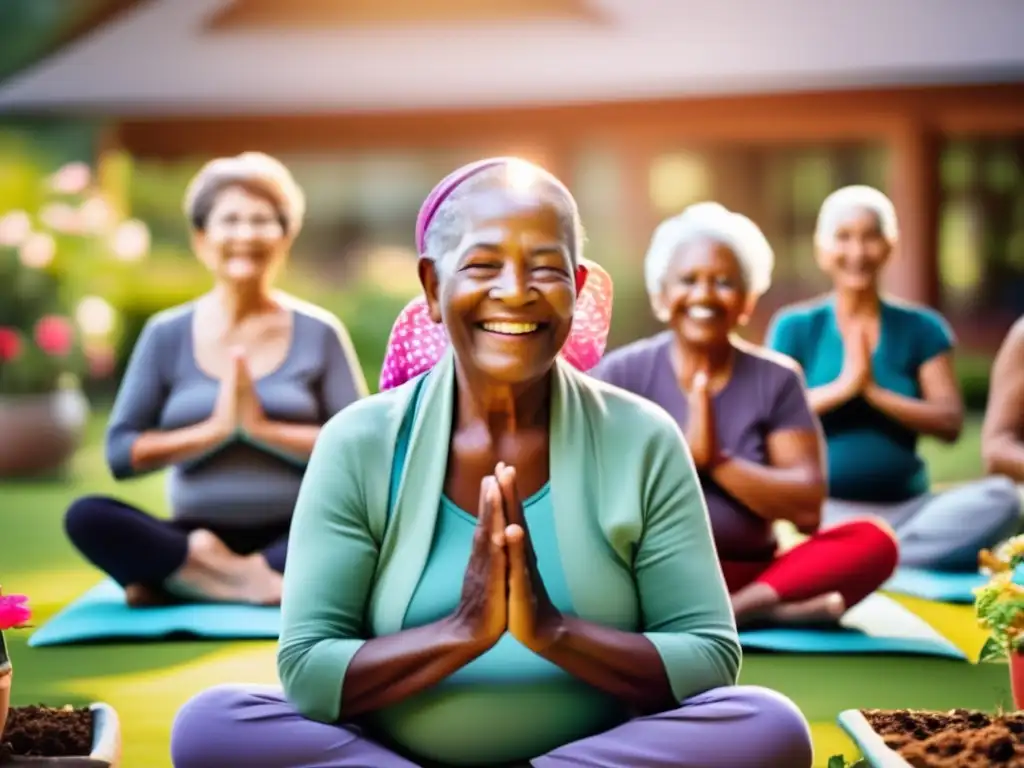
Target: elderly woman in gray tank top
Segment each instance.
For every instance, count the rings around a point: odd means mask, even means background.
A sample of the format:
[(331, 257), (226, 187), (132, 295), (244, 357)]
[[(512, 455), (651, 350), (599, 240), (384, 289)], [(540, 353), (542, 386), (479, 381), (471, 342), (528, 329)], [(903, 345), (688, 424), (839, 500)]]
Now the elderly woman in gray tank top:
[(120, 388), (107, 431), (107, 459), (114, 477), (121, 480), (169, 467), (168, 496), (171, 518), (165, 521), (114, 498), (90, 496), (76, 500), (66, 514), (66, 532), (83, 555), (124, 587), (129, 604), (141, 605), (175, 599), (278, 604), (290, 521), (306, 463), (323, 423), (368, 391), (344, 327), (331, 314), (274, 290), (273, 283), (303, 222), (304, 196), (285, 167), (265, 154), (247, 153), (210, 162), (195, 177), (186, 195), (185, 208), (192, 229), (195, 252), (214, 278), (212, 290), (198, 299), (152, 317), (140, 335)]
[[(770, 284), (774, 258), (771, 247), (755, 223), (713, 202), (693, 206), (664, 222), (656, 231), (646, 258), (647, 285), (656, 314), (669, 330), (612, 352), (595, 368), (593, 375), (656, 402), (684, 429), (705, 495), (716, 545), (738, 624), (769, 623), (789, 624), (830, 623), (881, 585), (895, 569), (898, 550), (890, 531), (869, 520), (855, 520), (827, 531), (817, 531), (827, 489), (821, 429), (809, 403), (802, 377), (794, 362), (734, 336)], [(811, 534), (807, 542), (780, 553), (772, 524), (785, 520)]]

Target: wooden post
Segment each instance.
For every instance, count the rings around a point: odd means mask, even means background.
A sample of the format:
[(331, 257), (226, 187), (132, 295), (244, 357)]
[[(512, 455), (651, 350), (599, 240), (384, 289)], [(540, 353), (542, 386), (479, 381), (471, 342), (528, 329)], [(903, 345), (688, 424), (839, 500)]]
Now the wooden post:
[(925, 123), (915, 119), (907, 119), (890, 134), (888, 142), (889, 155), (890, 193), (899, 217), (900, 239), (896, 253), (884, 276), (885, 289), (898, 297), (932, 306), (938, 306), (940, 295), (938, 256), (939, 193), (938, 140)]

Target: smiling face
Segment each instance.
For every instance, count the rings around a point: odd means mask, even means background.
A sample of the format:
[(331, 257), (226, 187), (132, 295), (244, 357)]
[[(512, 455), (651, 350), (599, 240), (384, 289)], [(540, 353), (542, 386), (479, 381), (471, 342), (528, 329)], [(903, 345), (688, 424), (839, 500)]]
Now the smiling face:
[(712, 239), (700, 239), (684, 245), (679, 248), (670, 262), (663, 281), (659, 302), (668, 315), (670, 325), (682, 339), (693, 345), (712, 346), (728, 342), (729, 334), (741, 323), (752, 308), (752, 302), (748, 297), (741, 265), (735, 254), (728, 246)]
[(240, 186), (227, 186), (217, 194), (203, 228), (194, 234), (194, 246), (201, 260), (220, 282), (240, 287), (267, 283), (273, 278), (285, 259), (290, 243), (280, 213), (271, 201)]
[(511, 191), (498, 189), (471, 195), (461, 201), (466, 224), (460, 244), (439, 263), (422, 258), (419, 271), (433, 321), (444, 323), (458, 361), (466, 369), (503, 384), (527, 383), (543, 377), (550, 369), (570, 333), (576, 294), (569, 240), (557, 208), (534, 191)]
[(846, 215), (838, 219), (833, 236), (828, 242), (818, 244), (817, 258), (820, 266), (831, 278), (836, 289), (856, 291), (877, 290), (881, 272), (891, 253), (891, 245), (884, 235), (878, 215), (873, 211), (862, 208), (854, 208)]

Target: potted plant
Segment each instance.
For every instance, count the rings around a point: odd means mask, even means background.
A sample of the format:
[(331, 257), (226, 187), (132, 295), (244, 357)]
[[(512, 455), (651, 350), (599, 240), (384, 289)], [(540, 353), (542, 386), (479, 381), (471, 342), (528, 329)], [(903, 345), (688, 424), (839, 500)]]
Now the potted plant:
[(990, 633), (981, 653), (980, 661), (997, 661), (1008, 658), (1012, 693), (1015, 709), (1024, 710), (1024, 536), (1018, 536), (1009, 540), (994, 551), (983, 550), (978, 557), (982, 568), (991, 577), (988, 583), (976, 591), (975, 612), (980, 625)]
[(0, 217), (0, 435), (0, 479), (51, 474), (62, 468), (78, 446), (88, 413), (88, 404), (79, 384), (86, 374), (103, 374), (103, 365), (112, 365), (112, 335), (117, 313), (100, 297), (83, 294), (86, 288), (115, 273), (119, 262), (135, 261), (149, 249), (148, 231), (140, 222), (120, 219), (91, 184), (89, 167), (73, 163), (48, 181), (46, 201), (34, 216), (24, 211), (9, 211)]
[(3, 633), (7, 630), (27, 627), (31, 615), (24, 595), (0, 596), (0, 734), (0, 766), (60, 766), (64, 768), (119, 768), (121, 745), (119, 720), (115, 711), (108, 705), (97, 702), (86, 708), (67, 706), (59, 708), (40, 705), (10, 707), (13, 672)]

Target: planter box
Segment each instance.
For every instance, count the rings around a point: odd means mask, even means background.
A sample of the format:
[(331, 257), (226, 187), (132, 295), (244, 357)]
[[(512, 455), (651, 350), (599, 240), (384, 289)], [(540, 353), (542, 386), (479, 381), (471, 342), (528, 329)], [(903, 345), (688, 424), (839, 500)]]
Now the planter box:
[(93, 713), (93, 740), (91, 754), (86, 757), (13, 757), (1, 762), (0, 766), (50, 766), (54, 768), (120, 768), (122, 740), (119, 718), (115, 710), (107, 704), (95, 703), (89, 706)]
[[(864, 760), (873, 768), (913, 768), (910, 761), (927, 756), (928, 764), (955, 766), (974, 764), (994, 766), (1020, 763), (1020, 755), (1024, 746), (1024, 713), (992, 714), (976, 710), (956, 709), (946, 712), (915, 710), (847, 710), (839, 715), (839, 724), (859, 748)], [(906, 759), (885, 741), (902, 744)], [(876, 725), (886, 736), (875, 730)]]
[(874, 768), (911, 768), (913, 767), (896, 752), (888, 747), (883, 739), (875, 730), (859, 710), (847, 710), (839, 714), (838, 722), (842, 728), (859, 749), (865, 762)]

